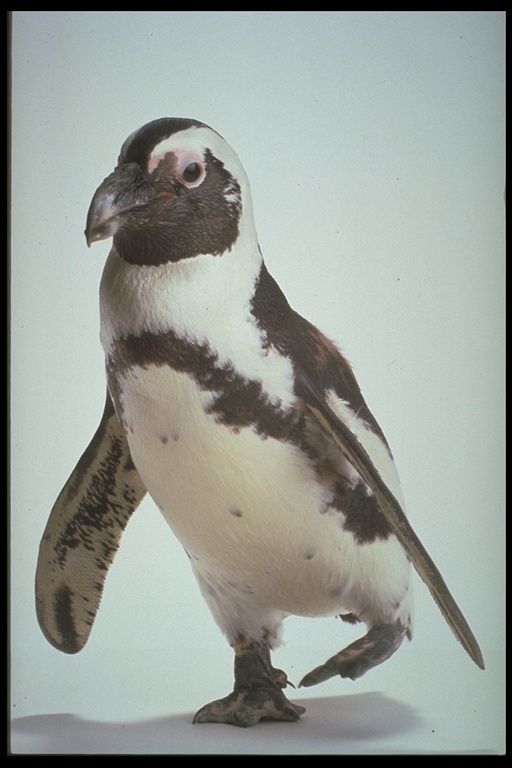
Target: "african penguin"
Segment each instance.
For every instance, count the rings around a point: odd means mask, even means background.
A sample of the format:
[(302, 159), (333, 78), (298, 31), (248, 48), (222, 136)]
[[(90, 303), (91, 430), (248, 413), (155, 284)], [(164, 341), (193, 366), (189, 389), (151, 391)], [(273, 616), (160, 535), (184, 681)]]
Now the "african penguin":
[(247, 727), (264, 718), (294, 721), (306, 710), (286, 698), (287, 675), (271, 664), (270, 652), (279, 642), (283, 620), (289, 615), (316, 617), (336, 616), (366, 625), (367, 633), (305, 676), (300, 685), (310, 686), (336, 675), (355, 679), (391, 656), (413, 629), (411, 562), (426, 583), (457, 638), (479, 667), (485, 666), (478, 645), (439, 572), (407, 521), (398, 477), (387, 441), (366, 403), (349, 364), (329, 338), (293, 310), (265, 265), (258, 243), (248, 180), (238, 157), (219, 134), (198, 120), (162, 117), (133, 132), (123, 144), (116, 167), (95, 192), (86, 221), (87, 244), (113, 237), (100, 288), (101, 340), (106, 357), (107, 393), (103, 418), (91, 442), (56, 501), (41, 542), (36, 581), (37, 614), (45, 636), (57, 649), (74, 654), (86, 644), (101, 598), (105, 577), (129, 518), (148, 491), (184, 548), (205, 600), (235, 654), (235, 689), (227, 696), (200, 708), (194, 722), (224, 722)]

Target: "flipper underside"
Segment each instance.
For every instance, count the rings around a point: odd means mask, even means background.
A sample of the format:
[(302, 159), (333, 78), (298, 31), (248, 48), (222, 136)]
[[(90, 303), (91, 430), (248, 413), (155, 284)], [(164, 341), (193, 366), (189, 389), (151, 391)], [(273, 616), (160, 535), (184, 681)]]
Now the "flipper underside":
[(41, 541), (36, 576), (36, 604), (39, 623), (48, 641), (58, 649), (67, 653), (76, 653), (86, 644), (101, 600), (105, 578), (119, 545), (122, 533), (128, 521), (147, 491), (134, 467), (124, 432), (114, 410), (109, 393), (99, 427), (61, 492), (51, 512)]

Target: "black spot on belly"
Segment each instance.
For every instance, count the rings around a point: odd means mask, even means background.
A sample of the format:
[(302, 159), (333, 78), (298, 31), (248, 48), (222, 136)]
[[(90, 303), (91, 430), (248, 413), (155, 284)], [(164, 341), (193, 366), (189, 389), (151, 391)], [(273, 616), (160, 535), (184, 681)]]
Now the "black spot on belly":
[(160, 435), (159, 438), (162, 444), (167, 444), (169, 441), (169, 439), (167, 435)]
[(229, 511), (231, 515), (236, 517), (241, 518), (243, 515), (242, 511), (238, 508), (234, 507), (230, 507)]
[(304, 552), (304, 559), (307, 560), (312, 560), (314, 556), (314, 552), (311, 550)]

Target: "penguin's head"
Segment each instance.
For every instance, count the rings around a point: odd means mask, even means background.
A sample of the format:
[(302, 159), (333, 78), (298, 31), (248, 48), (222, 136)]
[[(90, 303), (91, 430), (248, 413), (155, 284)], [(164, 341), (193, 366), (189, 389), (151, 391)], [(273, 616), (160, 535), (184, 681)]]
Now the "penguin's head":
[(85, 233), (88, 245), (113, 236), (116, 250), (125, 261), (134, 264), (155, 266), (207, 254), (219, 256), (233, 248), (243, 230), (249, 228), (254, 237), (252, 206), (249, 182), (237, 155), (220, 135), (208, 126), (196, 120), (181, 118), (161, 118), (147, 124), (130, 135), (123, 144), (115, 170), (105, 179), (94, 194), (88, 213)]

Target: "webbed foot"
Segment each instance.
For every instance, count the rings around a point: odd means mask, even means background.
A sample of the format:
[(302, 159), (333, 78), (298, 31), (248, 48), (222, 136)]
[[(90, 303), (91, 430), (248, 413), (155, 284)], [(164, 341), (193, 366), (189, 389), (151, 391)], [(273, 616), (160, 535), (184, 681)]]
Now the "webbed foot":
[(251, 727), (263, 719), (272, 719), (284, 721), (297, 721), (305, 711), (304, 707), (294, 704), (287, 699), (282, 690), (288, 683), (286, 673), (271, 666), (269, 650), (267, 646), (254, 646), (235, 656), (235, 683), (233, 692), (221, 699), (208, 703), (196, 713), (193, 723), (211, 722), (232, 724), (242, 727)]
[(317, 684), (337, 675), (343, 678), (357, 679), (370, 669), (385, 661), (398, 649), (408, 631), (400, 624), (384, 624), (373, 626), (366, 635), (360, 638), (332, 657), (322, 665), (316, 668), (306, 675), (298, 687), (307, 687)]
[(276, 688), (263, 689), (234, 692), (223, 698), (209, 703), (201, 708), (194, 717), (193, 723), (215, 722), (231, 724), (243, 727), (249, 727), (255, 725), (262, 719), (267, 718), (284, 721), (297, 721), (304, 712), (306, 708), (294, 704), (288, 700), (280, 689)]

